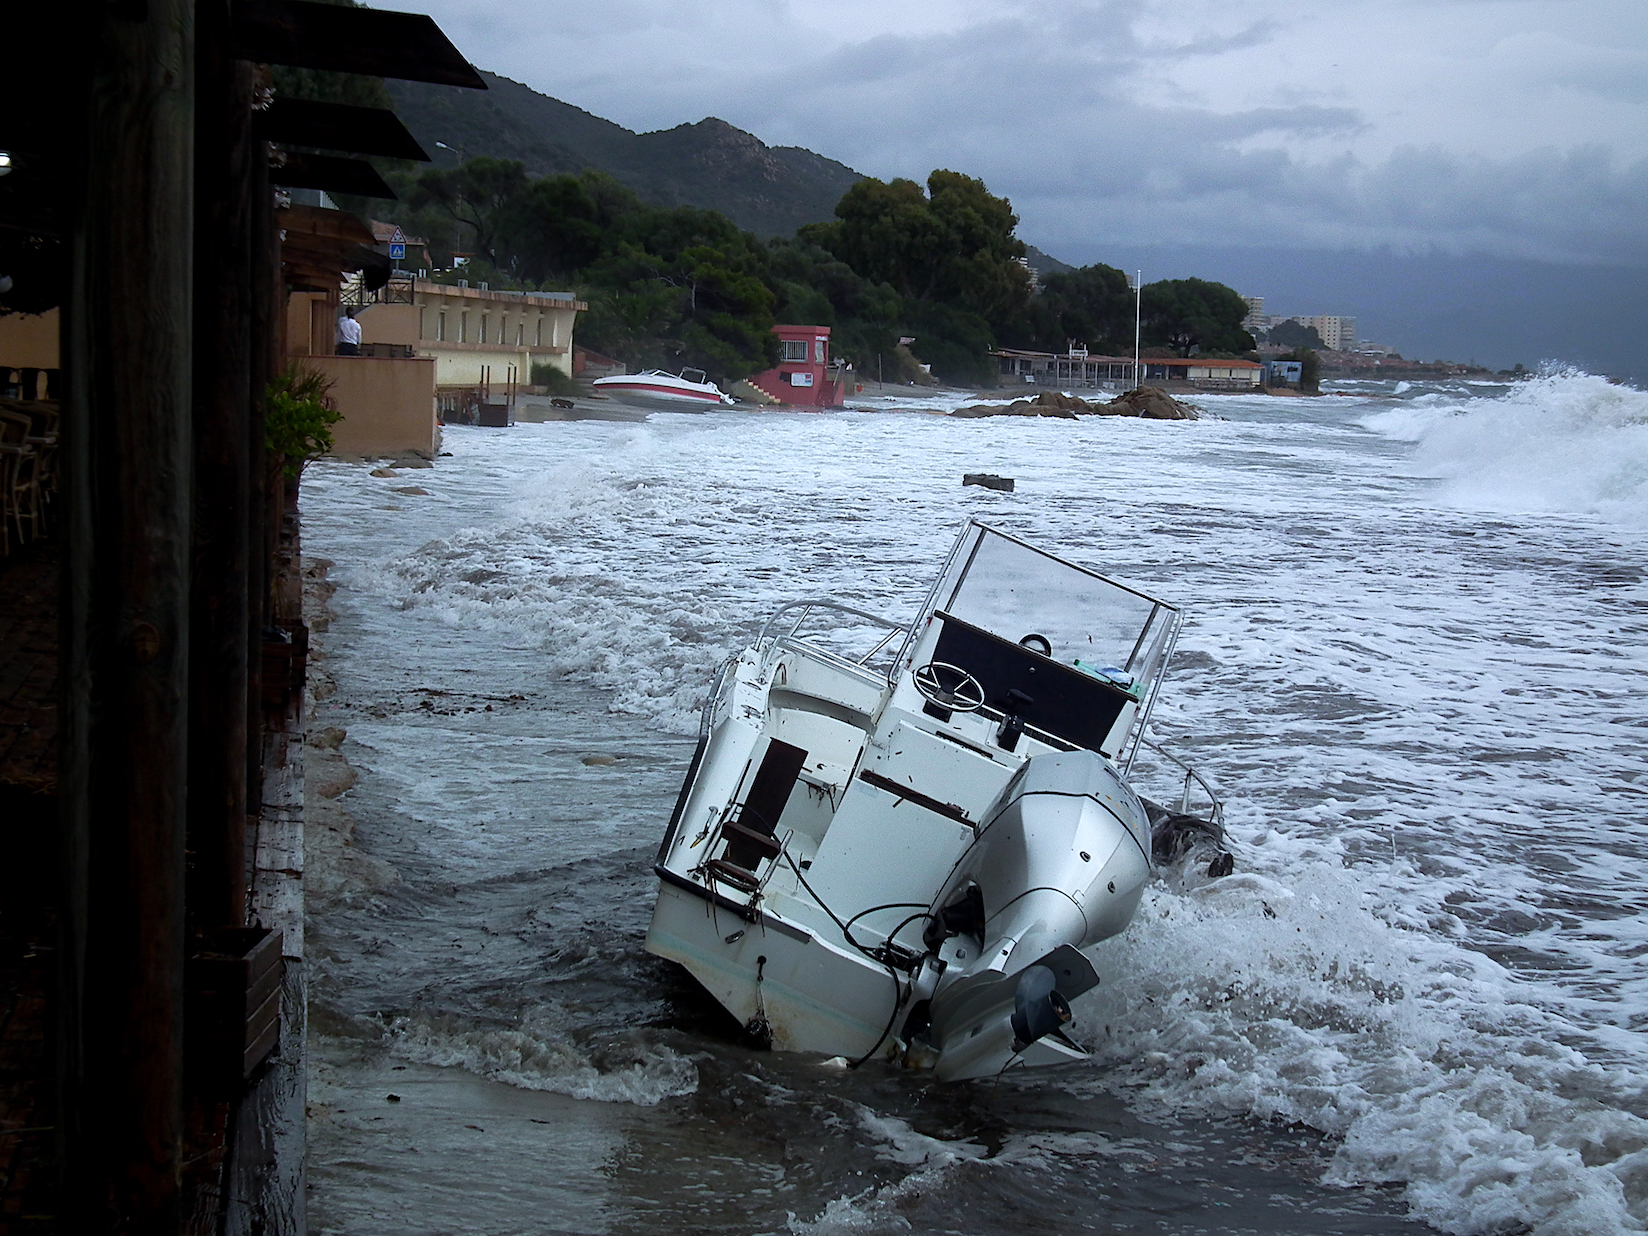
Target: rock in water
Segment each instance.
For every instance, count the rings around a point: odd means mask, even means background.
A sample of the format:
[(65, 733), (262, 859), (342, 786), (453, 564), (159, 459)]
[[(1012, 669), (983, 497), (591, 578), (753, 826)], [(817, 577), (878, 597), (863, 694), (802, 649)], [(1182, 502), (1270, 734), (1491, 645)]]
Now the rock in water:
[(1135, 416), (1150, 419), (1175, 420), (1193, 420), (1199, 418), (1199, 409), (1176, 400), (1162, 389), (1149, 386), (1140, 386), (1122, 394), (1099, 410), (1105, 414)]
[(1020, 399), (1007, 404), (995, 403), (984, 403), (957, 408), (950, 414), (955, 417), (974, 418), (997, 416), (1044, 416), (1065, 419), (1076, 419), (1079, 413), (1095, 411), (1092, 405), (1078, 398), (1051, 391), (1044, 391), (1032, 399)]
[(972, 473), (964, 475), (963, 486), (980, 486), (995, 490), (1007, 492), (1014, 492), (1015, 484), (1014, 479), (991, 474)]
[(1042, 391), (1032, 399), (1021, 399), (1008, 403), (984, 403), (959, 407), (950, 414), (955, 417), (974, 418), (1001, 416), (1039, 416), (1075, 419), (1083, 415), (1128, 416), (1167, 420), (1193, 420), (1199, 418), (1199, 408), (1176, 400), (1159, 388), (1142, 386), (1124, 393), (1108, 403), (1092, 403), (1077, 397), (1053, 391)]

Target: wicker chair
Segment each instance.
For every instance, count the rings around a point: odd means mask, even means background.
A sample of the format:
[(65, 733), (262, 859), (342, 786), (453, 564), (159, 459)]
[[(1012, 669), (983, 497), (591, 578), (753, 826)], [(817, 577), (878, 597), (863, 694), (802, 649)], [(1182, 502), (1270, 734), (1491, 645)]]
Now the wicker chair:
[[(31, 418), (0, 406), (0, 509), (0, 546), (9, 554), (11, 529), (15, 528), (20, 545), (25, 539), (24, 522), (28, 522), (28, 536), (38, 536), (41, 525), (41, 445), (30, 431), (34, 428)], [(55, 449), (55, 435), (50, 443)]]

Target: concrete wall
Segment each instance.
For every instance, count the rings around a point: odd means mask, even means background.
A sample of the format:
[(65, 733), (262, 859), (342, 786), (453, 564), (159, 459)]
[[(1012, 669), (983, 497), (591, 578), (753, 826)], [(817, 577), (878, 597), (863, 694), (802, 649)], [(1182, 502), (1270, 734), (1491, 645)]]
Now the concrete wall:
[(435, 402), (435, 361), (430, 358), (397, 358), (312, 356), (303, 361), (333, 381), (331, 393), (343, 418), (333, 428), (335, 454), (390, 455), (413, 449), (433, 455), (439, 447)]

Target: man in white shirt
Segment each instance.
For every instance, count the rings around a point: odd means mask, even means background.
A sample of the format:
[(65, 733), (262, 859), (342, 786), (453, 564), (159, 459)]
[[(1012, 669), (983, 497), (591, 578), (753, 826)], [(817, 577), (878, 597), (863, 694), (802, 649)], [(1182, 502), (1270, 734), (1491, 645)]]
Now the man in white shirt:
[(349, 308), (337, 322), (337, 337), (336, 354), (340, 356), (360, 356), (361, 327), (354, 317), (355, 310)]

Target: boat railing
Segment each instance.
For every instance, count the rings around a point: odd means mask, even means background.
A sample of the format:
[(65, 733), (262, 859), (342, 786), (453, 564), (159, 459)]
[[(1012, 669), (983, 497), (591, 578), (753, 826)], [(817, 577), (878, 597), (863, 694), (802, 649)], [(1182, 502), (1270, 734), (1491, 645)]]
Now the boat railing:
[(1224, 825), (1224, 814), (1222, 800), (1210, 782), (1188, 763), (1174, 754), (1163, 745), (1142, 734), (1139, 742), (1171, 763), (1185, 774), (1178, 810), (1182, 814), (1192, 814), (1192, 784), (1199, 786), (1209, 801), (1212, 822), (1216, 824), (1222, 832)]
[[(808, 653), (835, 665), (853, 672), (870, 673), (869, 662), (886, 648), (894, 639), (907, 633), (907, 625), (828, 599), (813, 598), (795, 601), (780, 607), (764, 623), (757, 637), (757, 646), (765, 648), (763, 668), (767, 668), (778, 649), (785, 646), (804, 645)], [(826, 648), (800, 634), (802, 628), (815, 610), (824, 610), (848, 615), (884, 629), (884, 633), (869, 650), (855, 660)], [(786, 618), (793, 614), (793, 622)]]
[(701, 710), (699, 733), (700, 744), (706, 741), (710, 733), (714, 714), (730, 680), (730, 671), (738, 659), (735, 654), (724, 658), (721, 662)]

